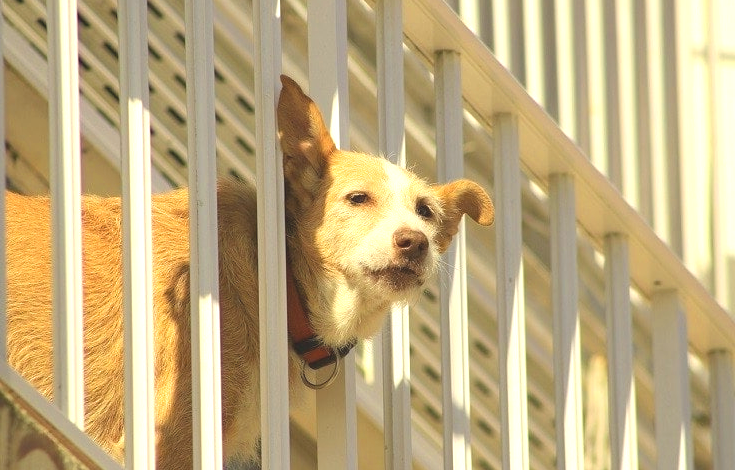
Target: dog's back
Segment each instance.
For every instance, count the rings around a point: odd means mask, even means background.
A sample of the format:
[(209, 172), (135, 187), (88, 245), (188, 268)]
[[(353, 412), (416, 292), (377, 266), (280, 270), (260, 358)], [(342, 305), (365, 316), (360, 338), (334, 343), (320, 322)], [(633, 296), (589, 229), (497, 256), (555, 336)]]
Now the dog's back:
[[(98, 442), (107, 444), (109, 451), (115, 451), (111, 446), (120, 440), (123, 434), (122, 421), (122, 330), (121, 303), (120, 206), (112, 199), (94, 199), (85, 197), (83, 241), (85, 253), (95, 252), (83, 258), (85, 311), (95, 313), (85, 315), (85, 403), (87, 430)], [(8, 340), (8, 352), (11, 365), (49, 399), (53, 399), (52, 290), (51, 216), (48, 197), (29, 197), (7, 193)], [(97, 354), (104, 349), (107, 354)]]
[[(85, 411), (86, 431), (117, 459), (122, 460), (124, 447), (123, 366), (123, 313), (120, 199), (85, 196), (82, 201), (83, 249)], [(191, 465), (191, 414), (188, 193), (185, 189), (155, 196), (152, 204), (155, 334), (156, 423), (159, 465), (168, 468), (184, 468)], [(7, 192), (8, 346), (10, 364), (50, 400), (53, 395), (51, 244), (51, 216), (48, 197), (29, 197)], [(218, 190), (221, 257), (233, 261), (220, 265), (222, 303), (223, 427), (226, 433), (237, 417), (243, 394), (254, 384), (241, 365), (249, 361), (257, 371), (257, 316), (257, 295), (241, 299), (237, 291), (257, 292), (254, 192), (249, 185), (231, 181), (221, 181)]]

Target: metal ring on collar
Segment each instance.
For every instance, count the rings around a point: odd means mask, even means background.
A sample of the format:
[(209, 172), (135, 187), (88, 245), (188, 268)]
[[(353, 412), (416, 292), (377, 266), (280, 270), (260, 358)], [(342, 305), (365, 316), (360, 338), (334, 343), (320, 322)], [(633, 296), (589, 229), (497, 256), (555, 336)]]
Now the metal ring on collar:
[(339, 372), (342, 359), (338, 354), (334, 354), (337, 358), (334, 364), (332, 372), (329, 378), (325, 381), (321, 383), (316, 383), (312, 382), (307, 378), (306, 371), (306, 362), (302, 359), (301, 370), (301, 378), (303, 383), (308, 387), (314, 390), (319, 390), (327, 387), (333, 383), (337, 376)]

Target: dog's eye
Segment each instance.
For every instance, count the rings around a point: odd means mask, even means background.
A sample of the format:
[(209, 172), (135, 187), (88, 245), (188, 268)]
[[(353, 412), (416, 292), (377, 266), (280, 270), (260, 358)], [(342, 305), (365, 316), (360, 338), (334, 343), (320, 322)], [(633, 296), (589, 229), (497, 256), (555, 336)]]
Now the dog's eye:
[(433, 217), (434, 213), (432, 209), (426, 204), (422, 202), (419, 202), (416, 207), (416, 213), (420, 216), (425, 219), (430, 219)]
[(347, 196), (347, 200), (352, 204), (357, 205), (363, 204), (369, 201), (369, 197), (366, 193), (360, 192), (356, 192), (355, 193), (351, 193)]

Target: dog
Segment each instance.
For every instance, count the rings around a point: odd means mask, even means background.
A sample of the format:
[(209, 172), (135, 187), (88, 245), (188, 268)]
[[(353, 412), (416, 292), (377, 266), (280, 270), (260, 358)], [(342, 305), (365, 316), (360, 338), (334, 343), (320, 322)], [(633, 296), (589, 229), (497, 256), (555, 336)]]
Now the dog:
[[(337, 149), (316, 105), (293, 80), (283, 75), (277, 114), (284, 169), (287, 244), (290, 354), (288, 371), (292, 397), (307, 390), (299, 377), (301, 360), (312, 368), (333, 364), (358, 340), (376, 334), (392, 306), (417, 300), (423, 284), (436, 272), (440, 254), (447, 249), (464, 213), (483, 226), (493, 224), (494, 210), (490, 197), (477, 183), (464, 179), (441, 185), (433, 185), (380, 157)], [(224, 458), (248, 460), (256, 457), (260, 430), (259, 393), (259, 344), (256, 206), (256, 191), (252, 183), (229, 179), (217, 181), (223, 445)], [(154, 340), (155, 344), (155, 421), (157, 466), (164, 469), (191, 468), (192, 441), (188, 215), (188, 191), (180, 189), (152, 196)], [(82, 197), (83, 255), (85, 431), (120, 463), (124, 458), (122, 266), (120, 198)], [(49, 198), (7, 194), (8, 362), (46, 397), (53, 397), (51, 296), (51, 233)]]

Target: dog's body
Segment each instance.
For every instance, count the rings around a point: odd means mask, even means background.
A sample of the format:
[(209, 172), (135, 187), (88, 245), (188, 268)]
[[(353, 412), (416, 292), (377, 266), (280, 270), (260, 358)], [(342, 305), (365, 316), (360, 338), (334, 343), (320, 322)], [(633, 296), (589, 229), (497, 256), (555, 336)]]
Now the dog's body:
[[(489, 197), (477, 184), (464, 180), (435, 187), (380, 158), (337, 150), (314, 103), (290, 79), (284, 78), (278, 113), (286, 185), (287, 247), (289, 265), (313, 331), (326, 346), (336, 349), (376, 333), (391, 305), (411, 300), (436, 269), (439, 253), (447, 248), (464, 212), (483, 225), (492, 224), (493, 210)], [(251, 184), (228, 180), (218, 182), (218, 200), (223, 429), (225, 459), (237, 455), (246, 459), (254, 455), (259, 437), (259, 370), (256, 209), (255, 190)], [(157, 458), (159, 468), (187, 468), (191, 466), (191, 383), (188, 220), (188, 194), (185, 188), (152, 198), (155, 367), (155, 410)], [(121, 223), (120, 199), (83, 197), (85, 390), (86, 431), (118, 460), (123, 458), (123, 353)], [(52, 397), (52, 373), (50, 208), (48, 198), (7, 195), (9, 361), (44, 395)], [(298, 373), (299, 359), (291, 350), (289, 381), (293, 394), (303, 389)]]

